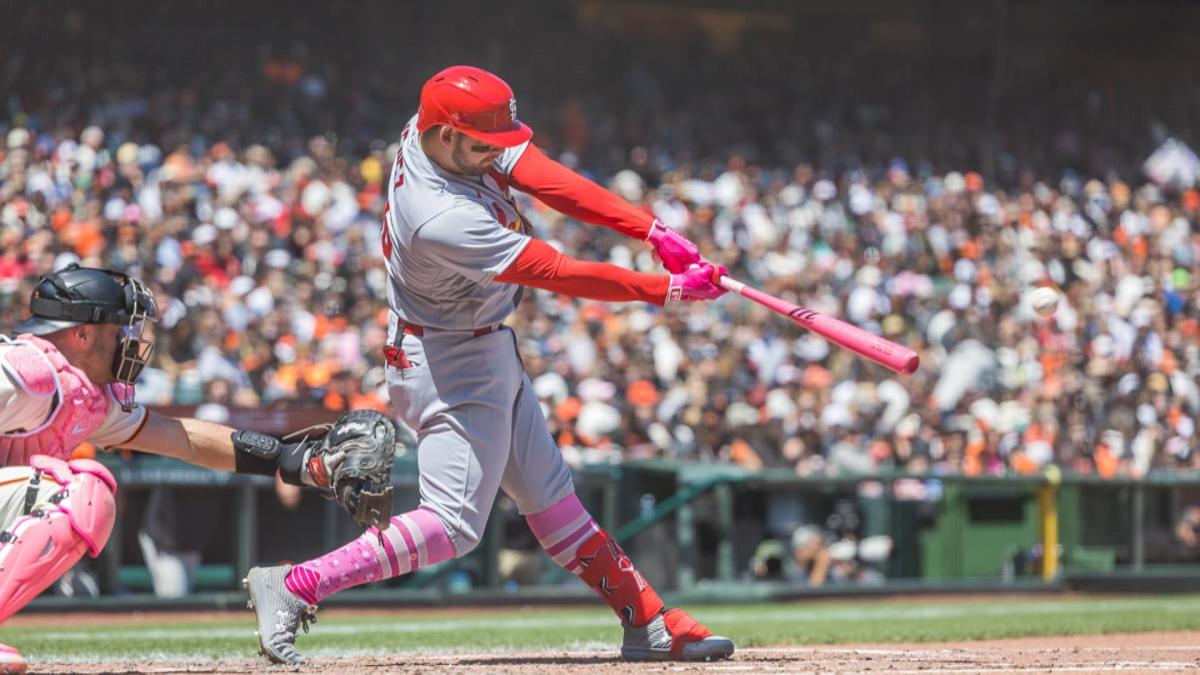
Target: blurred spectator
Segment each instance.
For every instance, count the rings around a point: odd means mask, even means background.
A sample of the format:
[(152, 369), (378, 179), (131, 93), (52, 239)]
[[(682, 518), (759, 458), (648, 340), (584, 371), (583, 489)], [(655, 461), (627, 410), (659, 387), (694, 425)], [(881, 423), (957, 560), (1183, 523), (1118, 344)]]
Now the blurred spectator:
[(1188, 549), (1192, 553), (1200, 552), (1200, 506), (1191, 505), (1185, 508), (1182, 513), (1175, 529), (1175, 535), (1178, 542)]
[(752, 579), (757, 580), (783, 580), (788, 563), (786, 548), (781, 541), (771, 539), (761, 541), (751, 558), (749, 571)]
[(807, 525), (796, 528), (791, 539), (791, 554), (793, 565), (788, 577), (795, 581), (802, 581), (811, 587), (820, 587), (828, 580), (833, 560), (822, 530), (814, 526)]

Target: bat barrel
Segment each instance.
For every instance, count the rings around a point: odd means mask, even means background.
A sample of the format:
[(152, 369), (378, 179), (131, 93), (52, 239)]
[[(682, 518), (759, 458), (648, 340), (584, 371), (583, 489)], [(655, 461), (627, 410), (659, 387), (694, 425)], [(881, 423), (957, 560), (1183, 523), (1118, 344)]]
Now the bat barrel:
[(919, 366), (919, 357), (913, 350), (870, 333), (854, 325), (783, 300), (728, 277), (721, 277), (719, 283), (722, 287), (748, 298), (837, 344), (897, 372), (908, 374), (915, 372)]

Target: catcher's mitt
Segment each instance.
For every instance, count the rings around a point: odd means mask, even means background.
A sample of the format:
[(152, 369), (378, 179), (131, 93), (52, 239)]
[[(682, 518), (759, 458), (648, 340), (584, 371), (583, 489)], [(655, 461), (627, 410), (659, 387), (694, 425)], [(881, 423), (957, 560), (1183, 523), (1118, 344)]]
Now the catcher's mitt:
[(393, 504), (393, 489), (390, 479), (395, 450), (396, 434), (394, 425), (388, 417), (371, 410), (357, 410), (344, 413), (323, 435), (313, 440), (315, 427), (292, 435), (285, 443), (301, 433), (307, 436), (301, 443), (308, 446), (304, 459), (304, 470), (312, 484), (327, 491), (326, 495), (344, 507), (360, 526), (385, 529), (389, 526)]

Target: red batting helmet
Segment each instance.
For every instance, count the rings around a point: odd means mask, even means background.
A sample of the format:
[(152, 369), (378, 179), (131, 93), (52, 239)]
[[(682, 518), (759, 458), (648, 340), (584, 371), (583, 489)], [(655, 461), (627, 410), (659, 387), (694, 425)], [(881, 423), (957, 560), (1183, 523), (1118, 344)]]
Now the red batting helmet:
[(516, 146), (529, 140), (534, 135), (530, 128), (516, 119), (516, 103), (513, 91), (501, 78), (487, 71), (471, 66), (452, 66), (435, 75), (422, 87), (417, 128), (420, 133), (436, 125), (446, 125), (491, 145), (506, 147)]

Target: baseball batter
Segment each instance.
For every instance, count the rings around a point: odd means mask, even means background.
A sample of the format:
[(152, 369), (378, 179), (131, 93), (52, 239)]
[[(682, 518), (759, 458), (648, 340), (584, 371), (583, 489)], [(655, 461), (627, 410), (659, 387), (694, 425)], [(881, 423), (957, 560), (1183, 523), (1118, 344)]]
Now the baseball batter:
[[(116, 484), (109, 470), (93, 459), (69, 459), (74, 448), (86, 440), (102, 448), (123, 447), (168, 456), (213, 469), (282, 476), (290, 483), (326, 487), (303, 466), (316, 455), (318, 476), (337, 475), (338, 467), (328, 467), (314, 450), (317, 434), (307, 434), (299, 442), (285, 443), (267, 436), (194, 419), (179, 419), (155, 414), (134, 402), (134, 383), (153, 351), (150, 327), (156, 316), (154, 298), (143, 284), (120, 273), (72, 265), (40, 279), (31, 299), (31, 318), (16, 328), (16, 338), (0, 336), (0, 624), (15, 613), (87, 554), (99, 555), (114, 525)], [(23, 656), (13, 647), (0, 644), (0, 673), (25, 673)], [(246, 439), (261, 441), (248, 450)], [(352, 413), (360, 421), (365, 410)], [(330, 437), (341, 429), (336, 425), (329, 432)]]
[[(391, 323), (387, 356), (389, 390), (396, 415), (417, 432), (420, 508), (393, 518), (385, 531), (373, 529), (341, 548), (303, 564), (253, 569), (245, 580), (257, 618), (262, 652), (276, 663), (304, 663), (293, 643), (301, 623), (307, 629), (319, 601), (342, 589), (399, 575), (465, 554), (478, 544), (499, 488), (513, 498), (548, 555), (591, 587), (614, 609), (625, 627), (621, 655), (628, 659), (705, 660), (730, 657), (735, 647), (729, 639), (714, 636), (681, 609), (668, 609), (608, 533), (599, 527), (575, 495), (571, 475), (553, 441), (518, 352), (514, 333), (502, 323), (518, 304), (524, 285), (595, 300), (654, 303), (713, 300), (725, 292), (714, 283), (724, 271), (701, 259), (694, 244), (635, 207), (543, 155), (530, 141), (533, 132), (516, 118), (516, 101), (507, 83), (478, 67), (455, 66), (436, 74), (422, 88), (419, 113), (406, 126), (392, 169), (382, 242), (390, 276)], [(653, 245), (670, 274), (642, 274), (607, 264), (576, 260), (531, 237), (509, 189), (514, 187), (532, 194), (550, 206), (579, 219), (609, 227)]]

